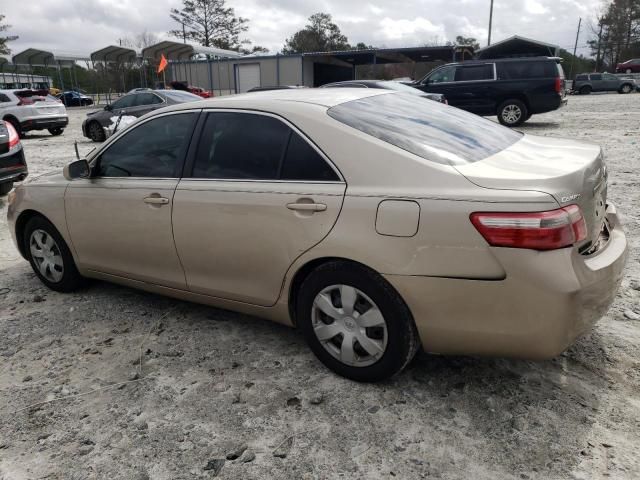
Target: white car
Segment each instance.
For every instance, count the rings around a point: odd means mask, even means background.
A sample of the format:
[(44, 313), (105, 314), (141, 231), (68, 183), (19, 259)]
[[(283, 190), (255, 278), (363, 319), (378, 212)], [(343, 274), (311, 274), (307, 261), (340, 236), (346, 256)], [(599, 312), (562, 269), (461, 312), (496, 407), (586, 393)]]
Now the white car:
[(53, 135), (60, 135), (68, 124), (68, 117), (65, 106), (60, 101), (49, 95), (44, 96), (35, 91), (27, 89), (11, 89), (7, 90), (0, 90), (0, 119), (12, 124), (21, 138), (25, 132), (46, 129)]

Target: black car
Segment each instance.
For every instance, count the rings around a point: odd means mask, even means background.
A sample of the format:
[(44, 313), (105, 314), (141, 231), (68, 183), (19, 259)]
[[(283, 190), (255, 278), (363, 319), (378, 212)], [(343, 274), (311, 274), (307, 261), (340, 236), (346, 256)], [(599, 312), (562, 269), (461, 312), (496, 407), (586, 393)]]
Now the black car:
[(146, 90), (142, 91), (135, 91), (126, 95), (109, 105), (105, 106), (103, 110), (94, 111), (88, 114), (82, 125), (83, 135), (96, 142), (102, 142), (112, 133), (117, 122), (125, 117), (140, 117), (149, 112), (169, 105), (202, 100), (199, 96), (184, 91), (174, 90)]
[(566, 104), (565, 75), (558, 59), (550, 57), (531, 57), (506, 59), (469, 61), (444, 65), (432, 71), (420, 80), (409, 85), (424, 92), (444, 94), (450, 105), (484, 116), (497, 115), (501, 124), (512, 127), (520, 125), (533, 115), (555, 110)]
[(74, 91), (67, 91), (62, 93), (56, 97), (67, 107), (86, 106), (92, 105), (94, 103), (92, 98), (82, 93)]
[(366, 88), (383, 89), (399, 91), (421, 96), (428, 99), (442, 103), (448, 104), (445, 95), (438, 93), (431, 93), (418, 90), (402, 83), (396, 81), (374, 80), (354, 80), (350, 81), (345, 81), (326, 84), (319, 88)]
[(28, 175), (28, 171), (22, 146), (20, 139), (16, 130), (10, 123), (0, 120), (0, 195), (6, 195), (12, 189), (14, 181), (21, 181)]

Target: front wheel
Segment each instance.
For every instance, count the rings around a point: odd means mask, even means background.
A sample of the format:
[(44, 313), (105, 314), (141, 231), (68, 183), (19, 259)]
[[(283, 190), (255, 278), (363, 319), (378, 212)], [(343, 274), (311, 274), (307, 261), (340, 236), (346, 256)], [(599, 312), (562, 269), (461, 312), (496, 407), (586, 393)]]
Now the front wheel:
[(0, 196), (2, 196), (6, 195), (12, 190), (13, 186), (13, 182), (7, 182), (3, 183), (0, 183)]
[(516, 99), (504, 101), (498, 108), (498, 118), (501, 124), (510, 127), (518, 126), (525, 122), (528, 117), (528, 110), (524, 102)]
[(23, 243), (25, 252), (34, 272), (45, 285), (53, 290), (63, 292), (71, 292), (83, 286), (85, 280), (79, 273), (69, 249), (66, 243), (53, 224), (41, 216), (35, 216), (28, 221), (24, 230)]
[(402, 299), (389, 283), (378, 274), (367, 268), (350, 262), (336, 261), (320, 266), (307, 277), (300, 288), (296, 308), (297, 322), (311, 349), (323, 364), (338, 374), (358, 382), (373, 382), (386, 379), (400, 372), (411, 361), (419, 347), (418, 334), (410, 311)]
[(589, 86), (584, 86), (580, 88), (579, 93), (582, 95), (587, 95), (591, 94), (592, 90), (593, 89)]
[(625, 73), (630, 74), (632, 73), (632, 69), (631, 68), (627, 68), (625, 72)]
[(106, 138), (104, 130), (100, 123), (96, 121), (92, 121), (88, 126), (88, 135), (91, 140), (95, 142), (103, 142)]
[(625, 84), (620, 88), (619, 93), (624, 94), (626, 94), (631, 93), (632, 89), (632, 86), (628, 84)]
[(54, 136), (58, 136), (62, 134), (64, 130), (63, 128), (59, 127), (55, 127), (53, 128), (49, 128), (48, 130), (50, 134)]

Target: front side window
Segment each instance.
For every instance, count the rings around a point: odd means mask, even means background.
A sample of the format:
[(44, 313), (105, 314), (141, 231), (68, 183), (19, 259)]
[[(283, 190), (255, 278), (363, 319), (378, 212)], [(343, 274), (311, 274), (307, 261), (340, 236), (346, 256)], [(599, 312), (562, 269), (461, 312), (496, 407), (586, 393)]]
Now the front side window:
[(127, 108), (132, 106), (133, 104), (134, 99), (134, 95), (127, 95), (119, 99), (111, 105), (113, 110)]
[(455, 78), (456, 66), (446, 66), (439, 69), (434, 72), (428, 78), (428, 84), (453, 82)]
[(613, 75), (609, 74), (603, 74), (603, 79), (608, 81), (613, 80), (617, 80), (617, 77)]
[(102, 177), (139, 177), (172, 178), (178, 177), (180, 168), (190, 140), (196, 113), (180, 113), (152, 119), (128, 131), (101, 153), (94, 170), (93, 176)]
[(134, 102), (134, 106), (143, 106), (162, 103), (162, 100), (156, 95), (152, 93), (139, 93), (134, 95), (136, 97)]
[(476, 115), (429, 100), (402, 93), (389, 93), (350, 101), (333, 107), (328, 110), (329, 115), (340, 122), (409, 152), (431, 161), (449, 165), (460, 165), (479, 161), (507, 148), (522, 138), (522, 134)]
[(205, 123), (197, 152), (192, 176), (196, 178), (251, 180), (333, 181), (338, 179), (336, 174), (310, 144), (283, 122), (271, 116), (243, 113), (222, 112), (209, 114)]
[(594, 74), (590, 76), (591, 81), (601, 81), (602, 79), (602, 74)]
[(493, 64), (484, 64), (480, 65), (462, 66), (456, 70), (455, 81), (469, 81), (492, 80), (494, 76)]

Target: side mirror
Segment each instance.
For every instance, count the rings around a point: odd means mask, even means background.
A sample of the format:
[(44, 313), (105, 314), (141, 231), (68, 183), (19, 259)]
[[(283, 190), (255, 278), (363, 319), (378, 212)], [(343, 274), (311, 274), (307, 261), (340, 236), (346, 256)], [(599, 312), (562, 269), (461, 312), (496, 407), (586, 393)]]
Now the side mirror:
[(82, 159), (73, 162), (65, 166), (63, 170), (63, 174), (65, 178), (70, 181), (75, 179), (82, 178), (88, 178), (90, 174), (90, 168), (88, 163), (86, 159)]
[(104, 109), (106, 111), (110, 111), (112, 110), (112, 106), (109, 104), (105, 106)]

